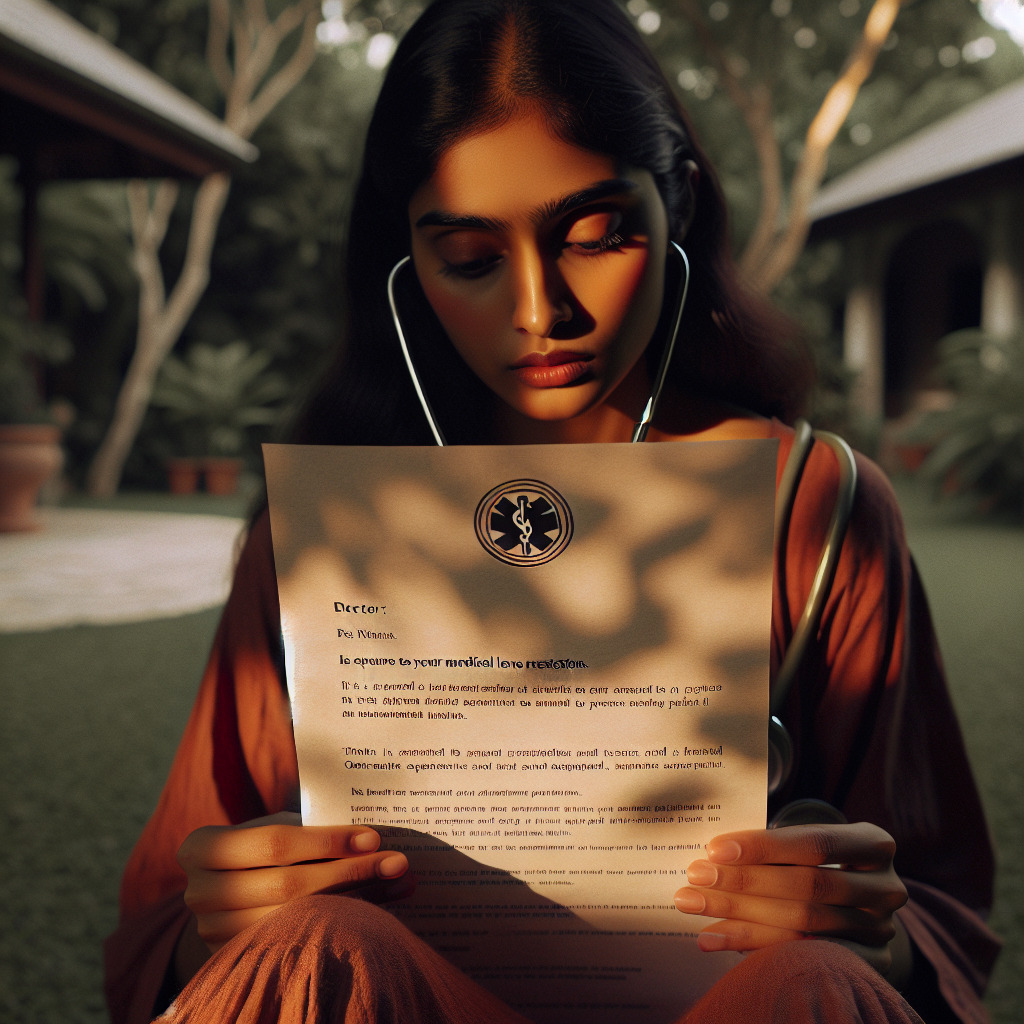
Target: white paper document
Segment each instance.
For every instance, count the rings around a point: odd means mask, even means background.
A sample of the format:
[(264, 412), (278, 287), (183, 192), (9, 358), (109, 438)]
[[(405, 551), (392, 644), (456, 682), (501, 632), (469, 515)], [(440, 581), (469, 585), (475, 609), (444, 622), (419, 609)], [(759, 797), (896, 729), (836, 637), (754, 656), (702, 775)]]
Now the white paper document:
[(709, 840), (724, 831), (764, 827), (776, 441), (405, 448), (266, 445), (266, 473), (305, 823), (365, 823), (381, 831), (384, 846), (406, 851), (418, 881), (415, 895), (388, 908), (456, 965), (535, 1021), (668, 1024), (735, 962), (734, 954), (702, 954), (694, 936), (708, 921), (679, 914), (671, 899)]

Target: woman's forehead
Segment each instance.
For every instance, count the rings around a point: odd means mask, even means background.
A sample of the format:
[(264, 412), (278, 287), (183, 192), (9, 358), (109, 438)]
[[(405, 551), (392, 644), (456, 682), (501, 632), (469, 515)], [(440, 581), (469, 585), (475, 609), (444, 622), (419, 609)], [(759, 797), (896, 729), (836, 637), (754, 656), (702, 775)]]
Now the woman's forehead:
[(499, 223), (557, 214), (559, 204), (585, 190), (606, 194), (621, 193), (639, 186), (638, 175), (621, 168), (616, 158), (588, 150), (561, 139), (552, 132), (541, 115), (528, 115), (511, 121), (495, 129), (470, 135), (460, 140), (443, 153), (432, 176), (413, 195), (409, 210), (413, 224), (428, 215), (475, 217)]

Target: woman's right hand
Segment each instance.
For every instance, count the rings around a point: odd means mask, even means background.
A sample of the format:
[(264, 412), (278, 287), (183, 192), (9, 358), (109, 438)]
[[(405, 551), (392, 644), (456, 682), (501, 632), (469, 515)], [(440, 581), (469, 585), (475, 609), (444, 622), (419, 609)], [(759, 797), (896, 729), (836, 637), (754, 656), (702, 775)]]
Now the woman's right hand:
[(299, 814), (284, 812), (234, 826), (207, 826), (191, 833), (178, 850), (178, 861), (188, 877), (184, 900), (194, 916), (198, 935), (212, 954), (251, 923), (291, 900), (316, 893), (345, 893), (377, 902), (406, 895), (412, 888), (407, 859), (403, 853), (379, 849), (379, 833), (365, 826), (302, 826)]

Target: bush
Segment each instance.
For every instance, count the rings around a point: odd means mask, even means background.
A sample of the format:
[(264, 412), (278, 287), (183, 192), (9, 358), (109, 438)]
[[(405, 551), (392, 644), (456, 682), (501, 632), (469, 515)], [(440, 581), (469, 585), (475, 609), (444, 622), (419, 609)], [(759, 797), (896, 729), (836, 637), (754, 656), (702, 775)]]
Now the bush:
[(950, 408), (927, 413), (913, 432), (914, 438), (933, 446), (920, 470), (944, 495), (969, 495), (977, 498), (988, 511), (1004, 511), (1024, 520), (1024, 326), (1007, 337), (997, 337), (979, 329), (963, 329), (945, 337), (940, 344), (940, 371), (955, 395)]

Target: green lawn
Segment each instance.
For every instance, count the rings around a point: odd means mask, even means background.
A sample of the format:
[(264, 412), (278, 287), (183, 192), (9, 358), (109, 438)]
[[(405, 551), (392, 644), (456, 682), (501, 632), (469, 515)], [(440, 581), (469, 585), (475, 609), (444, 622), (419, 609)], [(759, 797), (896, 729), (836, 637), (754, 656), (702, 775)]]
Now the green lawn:
[(960, 518), (953, 511), (930, 506), (917, 488), (898, 481), (897, 487), (904, 509), (911, 546), (922, 573), (931, 604), (953, 694), (996, 841), (1000, 867), (992, 925), (1007, 943), (993, 979), (988, 1000), (995, 1024), (1018, 1024), (1024, 1017), (1024, 763), (1022, 737), (1024, 733), (1024, 529)]
[[(189, 709), (218, 614), (212, 611), (166, 620), (120, 626), (78, 628), (0, 637), (4, 712), (0, 718), (0, 836), (4, 838), (0, 890), (0, 1020), (7, 1024), (98, 1024), (105, 1020), (100, 983), (102, 937), (114, 926), (118, 873), (154, 801)], [(996, 1024), (1017, 1024), (1024, 1012), (1023, 893), (1024, 847), (1020, 815), (1024, 585), (1024, 530), (959, 520), (930, 508), (913, 488), (901, 487), (910, 534), (932, 601), (953, 687), (1001, 853), (1000, 896), (993, 924), (1012, 940), (996, 973), (990, 1000)], [(127, 507), (183, 509), (173, 498), (124, 498)], [(200, 502), (193, 511), (240, 511)]]

